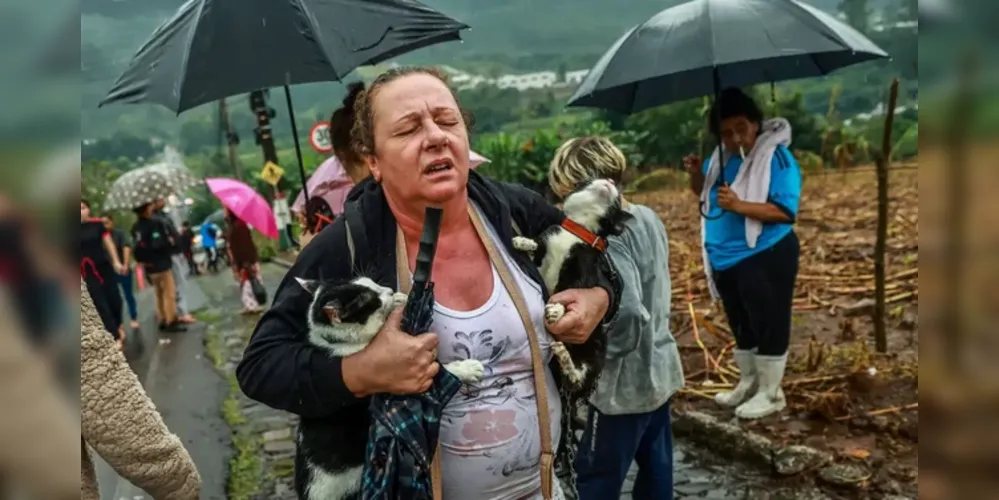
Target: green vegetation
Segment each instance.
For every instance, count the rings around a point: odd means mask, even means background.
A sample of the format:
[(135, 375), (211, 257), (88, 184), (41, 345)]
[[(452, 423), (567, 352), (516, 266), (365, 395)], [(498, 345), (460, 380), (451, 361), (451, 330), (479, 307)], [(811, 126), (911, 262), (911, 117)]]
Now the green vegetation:
[(246, 425), (246, 420), (240, 409), (239, 397), (241, 393), (234, 374), (228, 376), (230, 394), (224, 402), (222, 410), (224, 419), (232, 431), (234, 454), (230, 462), (227, 490), (229, 500), (250, 500), (258, 494), (262, 476), (262, 465), (260, 457), (261, 439)]
[[(262, 475), (262, 465), (259, 455), (261, 440), (247, 424), (241, 405), (242, 394), (234, 372), (225, 375), (227, 383), (228, 393), (222, 404), (221, 411), (223, 419), (231, 430), (234, 453), (229, 462), (229, 473), (227, 487), (228, 498), (232, 500), (250, 500), (258, 494)], [(225, 360), (223, 342), (219, 324), (222, 318), (218, 311), (210, 310), (197, 313), (198, 319), (207, 325), (205, 336), (205, 349), (207, 357), (211, 360), (216, 369), (222, 369)]]
[[(89, 9), (83, 19), (85, 83), (83, 123), (85, 136), (98, 139), (84, 145), (84, 194), (100, 203), (101, 193), (119, 173), (149, 161), (161, 146), (150, 146), (150, 138), (178, 145), (196, 175), (235, 177), (236, 173), (268, 198), (275, 190), (256, 176), (264, 164), (259, 146), (252, 143), (254, 121), (245, 95), (228, 98), (230, 120), (241, 139), (234, 167), (220, 135), (216, 104), (206, 105), (179, 116), (153, 105), (114, 106), (95, 111), (87, 106), (97, 101), (121, 68), (107, 61), (128, 61), (130, 46), (140, 43), (160, 20), (152, 11), (166, 7), (168, 0), (151, 2), (149, 11), (122, 9), (103, 4)], [(638, 176), (658, 168), (677, 168), (683, 155), (708, 151), (713, 145), (704, 128), (705, 99), (694, 99), (624, 116), (598, 110), (564, 107), (572, 87), (520, 91), (482, 86), (458, 92), (460, 102), (474, 117), (473, 149), (493, 160), (480, 171), (501, 179), (521, 182), (541, 191), (552, 152), (565, 138), (585, 134), (608, 135), (627, 151)], [(918, 97), (917, 31), (909, 27), (874, 29), (873, 25), (911, 19), (910, 0), (809, 0), (814, 5), (831, 12), (841, 12), (893, 56), (891, 60), (860, 64), (825, 77), (778, 83), (773, 96), (769, 84), (753, 90), (768, 112), (788, 118), (794, 129), (793, 149), (809, 169), (869, 162), (881, 141), (882, 116), (856, 120), (858, 114), (870, 112), (883, 102), (890, 79), (897, 77), (903, 82), (899, 104), (912, 107)], [(402, 63), (446, 64), (461, 71), (486, 76), (547, 70), (560, 73), (589, 67), (624, 30), (677, 1), (639, 0), (620, 5), (592, 0), (512, 0), (499, 4), (473, 5), (461, 0), (437, 0), (429, 3), (475, 27), (462, 35), (465, 42), (427, 48), (399, 58)], [(307, 142), (307, 130), (317, 120), (326, 119), (339, 102), (344, 88), (339, 83), (320, 83), (293, 87), (306, 176), (326, 158), (312, 151)], [(270, 104), (278, 114), (272, 122), (284, 176), (279, 187), (293, 200), (301, 184), (287, 117), (279, 91), (273, 93)], [(897, 118), (893, 135), (896, 159), (909, 158), (918, 152), (917, 111), (910, 109)], [(196, 223), (220, 207), (206, 189), (187, 193), (196, 201), (189, 218)], [(381, 70), (363, 67), (354, 76), (368, 80)], [(261, 242), (261, 256), (272, 257), (271, 242)]]

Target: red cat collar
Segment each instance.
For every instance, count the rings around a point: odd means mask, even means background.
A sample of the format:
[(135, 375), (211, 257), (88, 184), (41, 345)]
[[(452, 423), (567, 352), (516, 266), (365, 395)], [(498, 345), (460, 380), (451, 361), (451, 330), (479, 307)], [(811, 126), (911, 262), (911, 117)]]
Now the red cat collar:
[(561, 222), (561, 227), (583, 241), (590, 246), (602, 252), (606, 251), (607, 245), (607, 240), (593, 233), (583, 226), (568, 218), (566, 218)]

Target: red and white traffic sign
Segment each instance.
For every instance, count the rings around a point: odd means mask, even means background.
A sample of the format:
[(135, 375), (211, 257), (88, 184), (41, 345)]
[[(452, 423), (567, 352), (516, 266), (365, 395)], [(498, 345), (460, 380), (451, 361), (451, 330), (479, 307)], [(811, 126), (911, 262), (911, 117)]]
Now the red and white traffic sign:
[(330, 123), (327, 121), (318, 121), (310, 130), (309, 137), (309, 141), (311, 145), (317, 152), (325, 154), (331, 153), (333, 149), (332, 143), (330, 137)]

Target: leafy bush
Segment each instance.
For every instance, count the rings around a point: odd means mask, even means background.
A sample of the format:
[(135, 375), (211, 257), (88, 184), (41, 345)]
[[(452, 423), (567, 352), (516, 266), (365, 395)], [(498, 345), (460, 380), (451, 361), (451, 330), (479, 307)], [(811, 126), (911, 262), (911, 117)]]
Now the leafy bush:
[(639, 165), (645, 160), (637, 145), (646, 133), (628, 130), (622, 131), (613, 131), (606, 122), (577, 122), (559, 127), (554, 127), (522, 133), (508, 133), (502, 132), (484, 135), (475, 143), (474, 148), (477, 152), (490, 159), (489, 163), (484, 164), (478, 168), (481, 173), (498, 180), (522, 184), (542, 194), (546, 193), (548, 169), (555, 152), (559, 146), (569, 138), (584, 136), (600, 136), (609, 138), (626, 154), (630, 165)]

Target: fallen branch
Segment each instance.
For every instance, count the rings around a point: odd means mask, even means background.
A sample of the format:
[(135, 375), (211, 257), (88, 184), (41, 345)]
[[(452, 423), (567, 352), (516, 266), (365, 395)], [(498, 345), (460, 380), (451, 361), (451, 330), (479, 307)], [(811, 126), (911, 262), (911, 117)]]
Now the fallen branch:
[(844, 416), (835, 418), (838, 421), (843, 421), (858, 417), (867, 417), (887, 414), (896, 413), (907, 410), (914, 409), (918, 409), (918, 402), (907, 405), (892, 407), (869, 411), (861, 414)]

